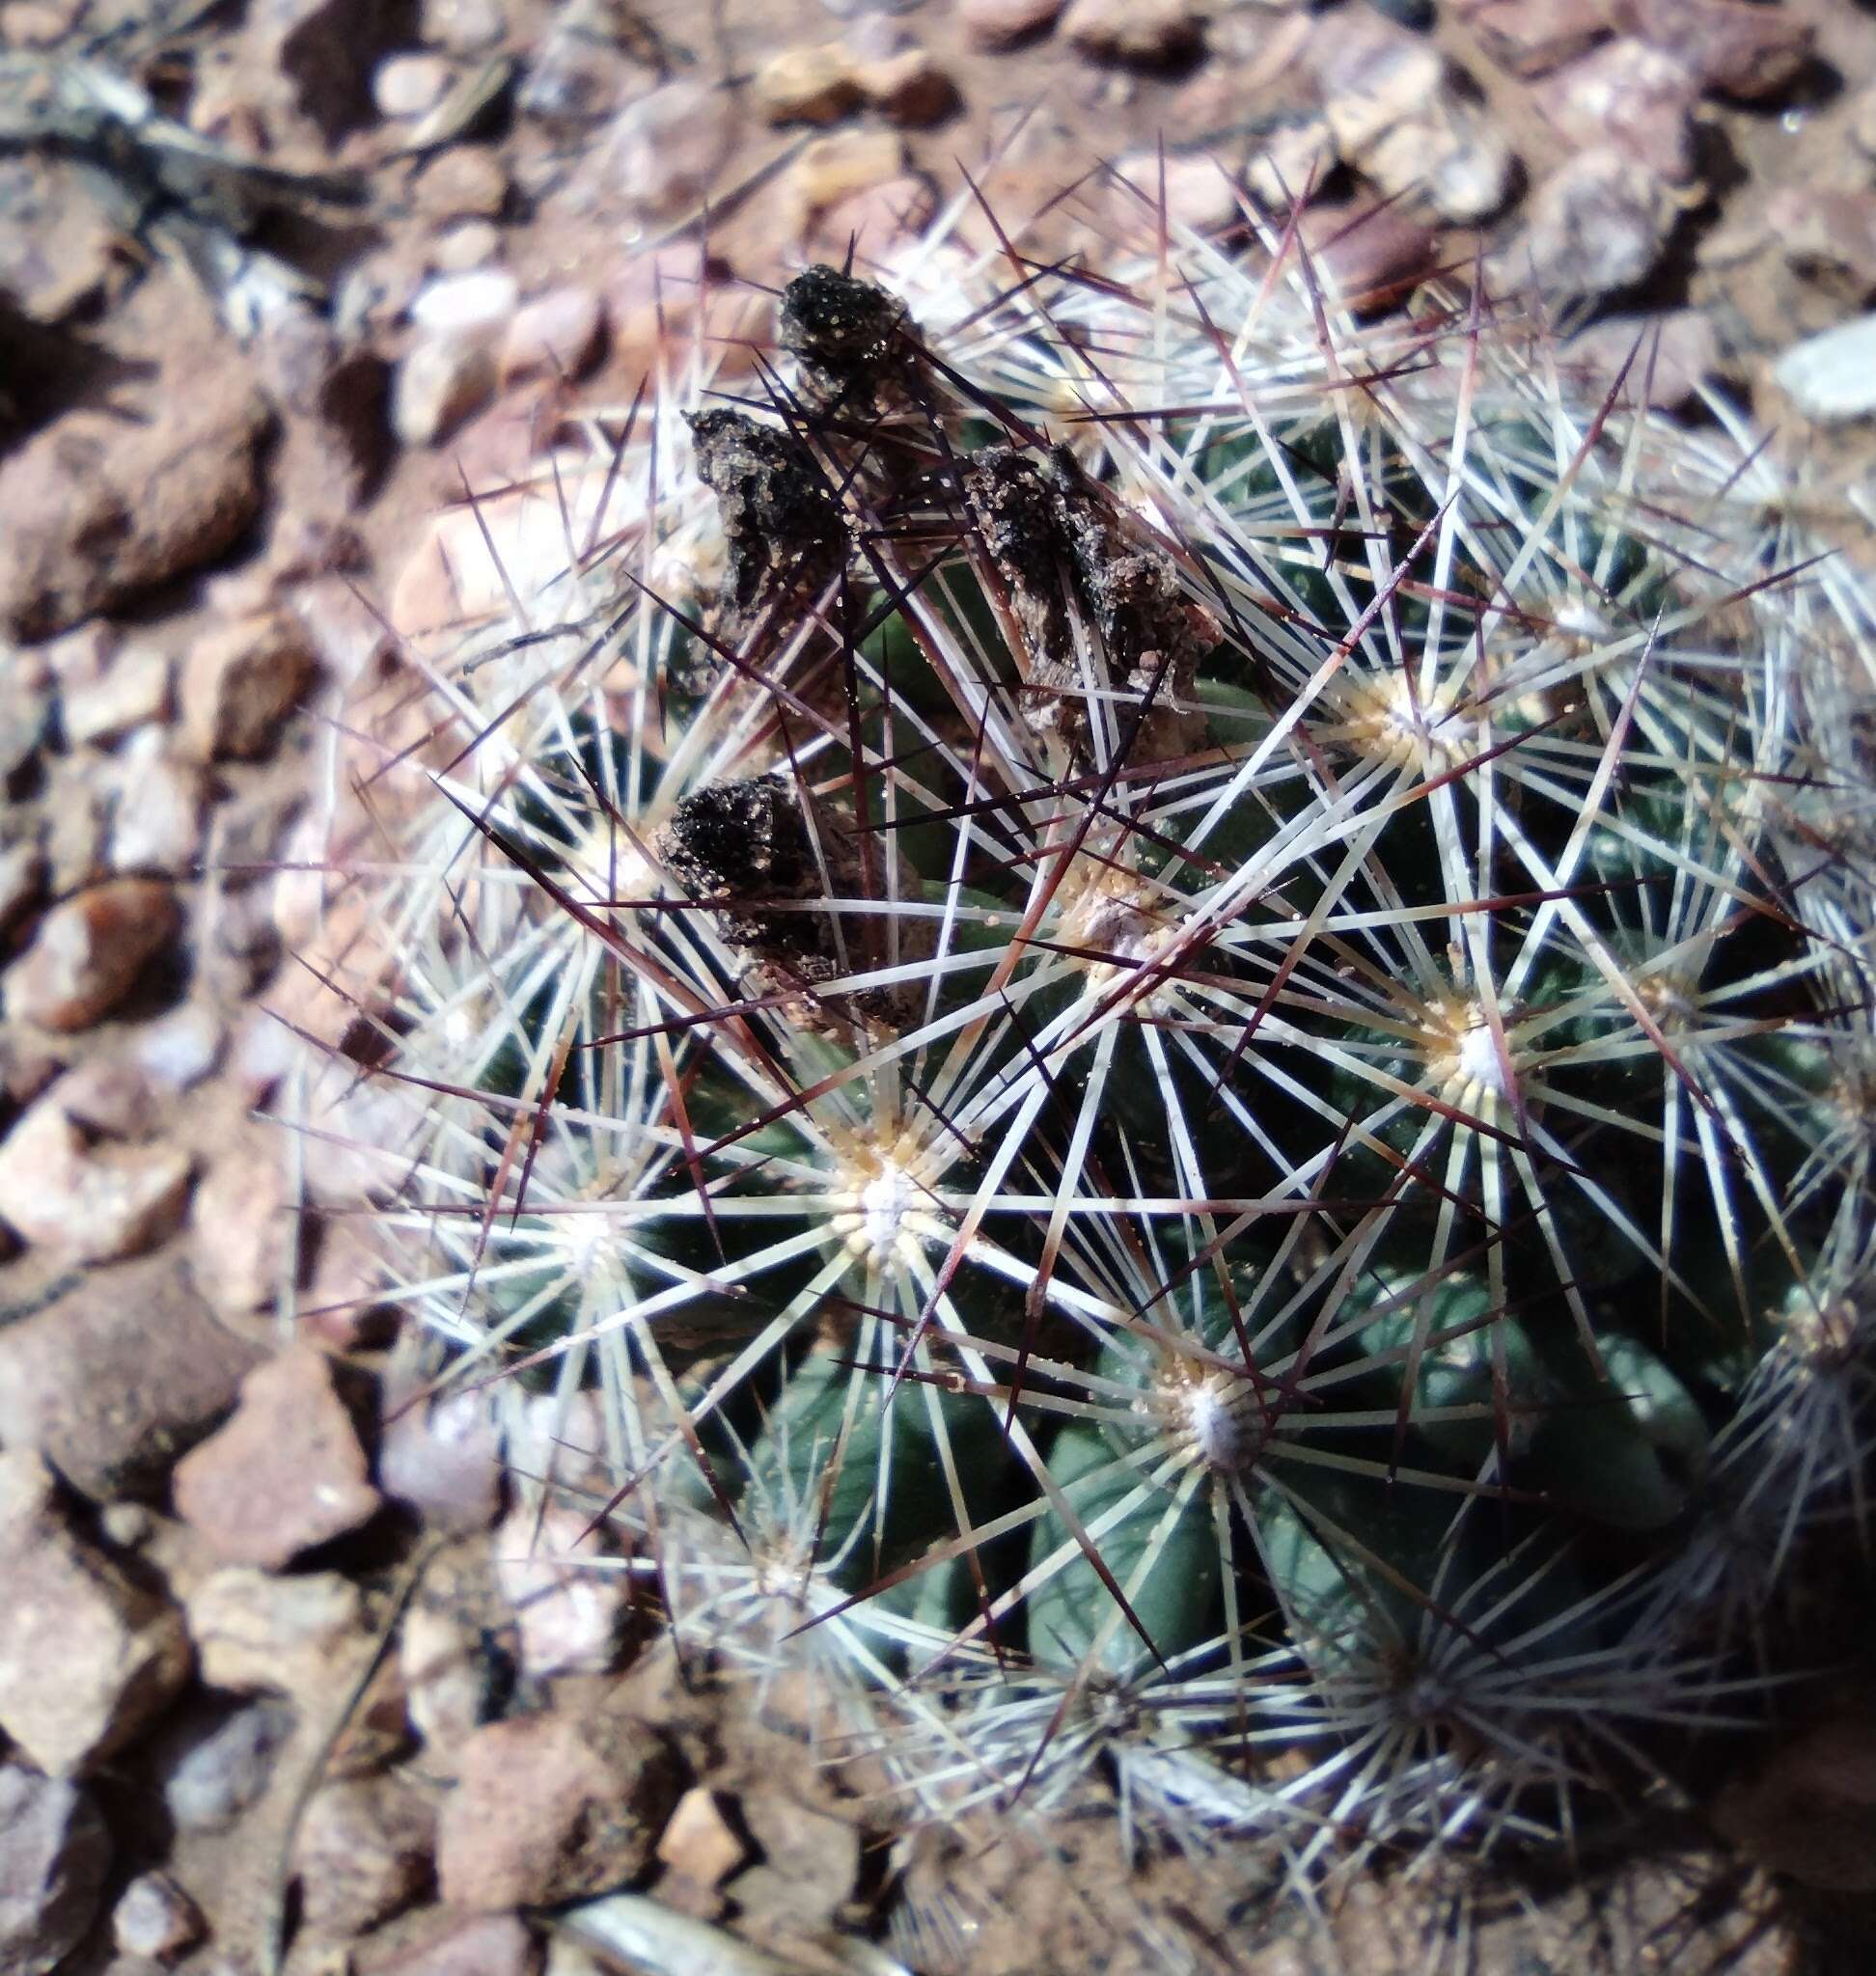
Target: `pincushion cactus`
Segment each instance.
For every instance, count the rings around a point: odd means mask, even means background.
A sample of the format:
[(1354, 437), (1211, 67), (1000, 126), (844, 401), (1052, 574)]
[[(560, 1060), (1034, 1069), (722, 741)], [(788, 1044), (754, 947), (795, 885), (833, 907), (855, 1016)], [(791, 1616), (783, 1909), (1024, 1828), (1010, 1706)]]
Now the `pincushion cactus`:
[(390, 1289), (438, 1340), (437, 1377), (601, 1386), (617, 1490), (593, 1507), (644, 1544), (674, 1633), (770, 1673), (795, 1655), (821, 1672), (841, 1741), (879, 1755), (917, 1810), (1049, 1803), (1105, 1764), (1134, 1825), (1273, 1837), (1298, 1871), (1385, 1843), (1423, 1847), (1570, 1827), (1573, 1787), (1654, 1773), (1658, 1731), (1739, 1714), (1758, 1669), (1748, 1651), (1817, 1523), (1860, 1516), (1868, 1428), (1868, 880), (1826, 826), (1854, 744), (1816, 718), (1869, 635), (1862, 593), (1804, 567), (1800, 542), (1730, 527), (1724, 441), (1572, 397), (1543, 341), (1472, 300), (1364, 326), (1283, 235), (1244, 263), (1205, 250), (1102, 282), (926, 251), (886, 288), (817, 267), (784, 295), (775, 361), (739, 403), (706, 390), (707, 361), (534, 493), (565, 517), (563, 563), (423, 658), (430, 694), (422, 745), (371, 765), (384, 852), (351, 864), (377, 928), (340, 978), (413, 1120), (373, 1191)]

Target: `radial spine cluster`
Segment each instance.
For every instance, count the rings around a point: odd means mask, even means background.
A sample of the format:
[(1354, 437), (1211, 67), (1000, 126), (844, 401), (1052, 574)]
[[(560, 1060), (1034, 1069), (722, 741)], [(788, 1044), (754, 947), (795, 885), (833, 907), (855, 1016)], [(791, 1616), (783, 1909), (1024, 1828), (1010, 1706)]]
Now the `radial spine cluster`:
[(1377, 326), (1352, 316), (1286, 234), (1237, 261), (1201, 247), (1119, 281), (966, 253), (941, 232), (884, 284), (814, 267), (786, 290), (774, 353), (731, 378), (706, 347), (525, 488), (477, 506), (480, 535), (530, 546), (422, 661), (423, 691), (352, 775), (370, 828), (345, 854), (356, 933), (336, 969), (353, 1033), (313, 1075), (308, 1135), (353, 1141), (390, 1290), (428, 1338), (437, 1381), (600, 1389), (617, 1490), (593, 1507), (661, 1562), (646, 1581), (676, 1642), (761, 1671), (814, 1669), (837, 1741), (886, 1764), (915, 1816), (1117, 1790), (1131, 1831), (1268, 1836), (1296, 1867), (1571, 1829), (1582, 1788), (1655, 1783), (1681, 1730), (1748, 1715), (1784, 1596), (1817, 1539), (1860, 1524), (1872, 1415), (1870, 818), (1862, 728), (1876, 660), (1866, 595), (1797, 535), (1749, 432), (1634, 410), (1646, 370), (1586, 398), (1531, 326), (1437, 292)]

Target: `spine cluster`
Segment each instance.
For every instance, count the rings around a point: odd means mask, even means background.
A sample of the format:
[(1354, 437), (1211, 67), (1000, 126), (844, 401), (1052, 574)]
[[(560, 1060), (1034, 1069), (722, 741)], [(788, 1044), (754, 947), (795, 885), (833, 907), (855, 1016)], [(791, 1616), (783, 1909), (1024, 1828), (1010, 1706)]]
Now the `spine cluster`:
[(708, 356), (476, 520), (506, 557), (499, 603), (424, 654), (418, 729), (359, 770), (372, 829), (352, 862), (359, 931), (337, 973), (368, 1042), (316, 1077), (315, 1132), (343, 1135), (362, 1090), (377, 1102), (365, 1175), (394, 1292), (436, 1342), (439, 1377), (600, 1388), (619, 1488), (605, 1510), (649, 1553), (671, 1630), (763, 1675), (801, 1662), (921, 1808), (1056, 1801), (1098, 1771), (1136, 1826), (1273, 1835), (1296, 1863), (1569, 1828), (1575, 1789), (1658, 1777), (1665, 1737), (1745, 1710), (1784, 1594), (1817, 1537), (1860, 1518), (1870, 1428), (1872, 1046), (1864, 705), (1876, 651), (1867, 598), (1795, 535), (1750, 435), (1623, 408), (1639, 388), (1583, 403), (1543, 341), (1471, 300), (1364, 326), (1276, 239), (1262, 258), (1144, 268), (1135, 284), (964, 259), (938, 239), (887, 288), (817, 267), (786, 290), (773, 363), (713, 389)]

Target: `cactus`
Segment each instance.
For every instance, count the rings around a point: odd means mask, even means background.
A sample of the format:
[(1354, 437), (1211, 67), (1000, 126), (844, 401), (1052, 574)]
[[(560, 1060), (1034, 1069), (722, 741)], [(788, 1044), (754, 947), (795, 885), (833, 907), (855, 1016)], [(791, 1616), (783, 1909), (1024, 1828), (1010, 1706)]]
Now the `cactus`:
[(1272, 1838), (1293, 1867), (1575, 1828), (1574, 1792), (1656, 1778), (1680, 1729), (1750, 1715), (1765, 1632), (1816, 1530), (1862, 1523), (1871, 1416), (1869, 885), (1833, 791), (1858, 787), (1857, 735), (1832, 713), (1875, 647), (1863, 594), (1792, 534), (1739, 519), (1752, 438), (1575, 398), (1545, 339), (1476, 297), (1365, 325), (1283, 234), (1243, 262), (1200, 247), (1112, 281), (971, 260), (938, 233), (887, 288), (816, 267), (783, 296), (778, 350), (741, 398), (708, 389), (708, 353), (523, 498), (560, 521), (561, 556), (504, 582), (482, 623), (432, 654), (421, 743), (370, 765), (382, 852), (351, 861), (372, 927), (340, 982), (374, 1040), (365, 1074), (405, 1100), (371, 1190), (390, 1290), (434, 1340), (438, 1379), (600, 1386), (614, 1441), (613, 1517), (656, 1550), (672, 1629), (762, 1673), (809, 1664), (837, 1700), (841, 1744), (880, 1755), (917, 1810), (1052, 1803), (1106, 1765), (1133, 1829)]

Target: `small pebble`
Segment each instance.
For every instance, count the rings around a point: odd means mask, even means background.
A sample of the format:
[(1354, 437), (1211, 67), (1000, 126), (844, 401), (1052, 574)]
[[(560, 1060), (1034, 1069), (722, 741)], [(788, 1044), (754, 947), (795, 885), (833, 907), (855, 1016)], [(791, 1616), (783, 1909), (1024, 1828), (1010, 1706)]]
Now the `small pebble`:
[(1201, 35), (1200, 15), (1190, 0), (1070, 0), (1059, 25), (1066, 40), (1085, 53), (1103, 59), (1153, 67), (1186, 56), (1198, 47)]
[(428, 337), (492, 338), (500, 334), (518, 307), (519, 289), (515, 276), (504, 270), (483, 269), (434, 278), (417, 295), (407, 311), (412, 324)]
[(523, 376), (544, 375), (575, 379), (585, 372), (597, 356), (604, 326), (603, 309), (596, 294), (585, 288), (565, 287), (548, 291), (520, 307), (508, 326), (499, 360), (500, 378), (505, 386)]
[(133, 647), (117, 653), (99, 677), (89, 683), (69, 685), (61, 696), (61, 719), (68, 741), (76, 746), (106, 747), (142, 724), (163, 721), (170, 708), (171, 667), (168, 658), (160, 652)]
[(1867, 314), (1790, 345), (1776, 361), (1771, 371), (1776, 382), (1805, 416), (1825, 425), (1864, 417), (1876, 410), (1876, 314)]
[(302, 623), (290, 613), (271, 609), (239, 618), (197, 641), (183, 661), (180, 685), (181, 735), (185, 747), (198, 760), (260, 760), (274, 752), (287, 720), (306, 693), (317, 672), (317, 660)]
[(436, 55), (412, 53), (393, 55), (379, 64), (372, 77), (372, 97), (379, 114), (390, 121), (416, 118), (433, 107), (442, 97), (452, 80), (451, 65)]
[(362, 1526), (380, 1505), (353, 1422), (335, 1386), (329, 1359), (310, 1347), (292, 1346), (245, 1377), (235, 1412), (227, 1424), (184, 1457), (176, 1469), (173, 1491), (177, 1514), (200, 1533), (218, 1555), (231, 1562), (280, 1571), (303, 1552)]
[(181, 1716), (152, 1745), (152, 1756), (159, 1760), (164, 1809), (179, 1830), (186, 1832), (225, 1831), (266, 1791), (277, 1756), (292, 1733), (295, 1717), (292, 1709), (279, 1700), (248, 1702), (231, 1709), (224, 1703)]
[(1016, 44), (1052, 27), (1062, 12), (1065, 0), (957, 0), (957, 14), (969, 37), (980, 46), (1002, 48)]
[(112, 1914), (113, 1940), (122, 1954), (165, 1963), (176, 1960), (203, 1939), (207, 1928), (202, 1912), (184, 1889), (170, 1875), (154, 1869), (135, 1877), (121, 1895)]
[(394, 386), (391, 424), (400, 443), (411, 448), (433, 446), (449, 438), (463, 423), (484, 407), (494, 395), (497, 379), (494, 355), (483, 341), (436, 336), (417, 344), (399, 364)]
[(765, 120), (772, 124), (827, 124), (839, 122), (859, 106), (863, 96), (852, 56), (840, 41), (793, 46), (766, 60), (757, 71), (752, 86), (753, 96)]

